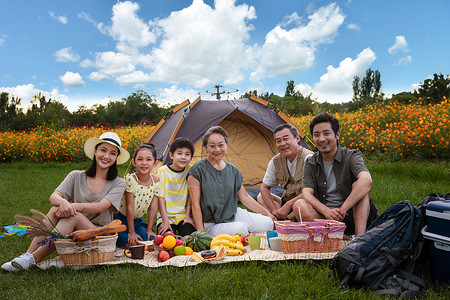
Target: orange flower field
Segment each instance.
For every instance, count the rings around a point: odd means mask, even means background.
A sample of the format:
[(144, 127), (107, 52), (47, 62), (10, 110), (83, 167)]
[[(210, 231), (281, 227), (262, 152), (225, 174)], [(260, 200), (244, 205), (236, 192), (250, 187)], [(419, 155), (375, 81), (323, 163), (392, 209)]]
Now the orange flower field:
[(146, 125), (133, 126), (119, 127), (114, 129), (99, 127), (94, 128), (90, 127), (73, 128), (60, 130), (55, 130), (50, 127), (46, 128), (39, 127), (29, 132), (0, 132), (0, 161), (5, 162), (9, 162), (19, 160), (29, 160), (37, 162), (58, 161), (78, 161), (87, 159), (84, 153), (83, 146), (85, 141), (91, 137), (97, 137), (106, 131), (115, 131), (121, 138), (123, 147), (133, 153), (134, 149), (141, 144), (150, 133), (154, 127)]
[[(340, 144), (345, 147), (360, 149), (365, 155), (378, 157), (383, 156), (390, 159), (400, 159), (404, 158), (421, 159), (437, 158), (442, 159), (450, 159), (449, 148), (449, 141), (450, 133), (449, 124), (450, 118), (449, 114), (450, 106), (449, 100), (444, 98), (441, 103), (432, 105), (391, 103), (370, 106), (355, 112), (346, 112), (334, 115), (339, 119), (341, 127)], [(83, 144), (89, 137), (98, 136), (109, 129), (101, 127), (94, 128), (86, 127), (57, 130), (50, 126), (36, 128), (29, 132), (0, 132), (0, 162), (8, 162), (20, 160), (25, 160), (38, 162), (57, 161), (75, 161), (86, 160), (83, 150)], [(122, 139), (123, 146), (131, 152), (148, 136), (154, 127), (146, 125), (136, 125), (134, 126), (120, 127), (113, 129)], [(309, 123), (313, 115), (290, 118), (311, 140), (309, 130)]]
[[(366, 155), (384, 156), (391, 159), (411, 158), (415, 159), (442, 158), (446, 159), (450, 158), (449, 148), (450, 132), (449, 121), (450, 102), (445, 97), (441, 103), (432, 105), (412, 104), (399, 104), (395, 102), (387, 104), (380, 104), (367, 107), (354, 112), (347, 112), (340, 114), (334, 114), (340, 123), (340, 144), (345, 147), (359, 149)], [(311, 139), (309, 123), (313, 115), (298, 117), (292, 117), (291, 120)]]

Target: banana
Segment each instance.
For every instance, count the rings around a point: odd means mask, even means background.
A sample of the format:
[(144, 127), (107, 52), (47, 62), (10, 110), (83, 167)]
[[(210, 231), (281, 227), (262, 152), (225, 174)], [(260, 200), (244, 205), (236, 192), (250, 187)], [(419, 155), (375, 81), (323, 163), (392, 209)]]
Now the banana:
[(232, 256), (243, 255), (243, 251), (236, 249), (232, 249), (234, 250), (226, 250), (226, 255), (228, 256)]
[(224, 239), (234, 243), (235, 241), (236, 243), (236, 239), (235, 237), (228, 234), (221, 234), (219, 235), (214, 237), (212, 241), (213, 243), (216, 240)]
[(241, 244), (231, 242), (228, 240), (222, 239), (218, 239), (218, 240), (211, 242), (210, 248), (213, 249), (217, 247), (219, 245), (221, 245), (229, 247), (233, 249), (237, 249), (243, 251), (245, 251), (245, 247)]
[(218, 239), (218, 240), (211, 242), (211, 247), (215, 248), (216, 247), (219, 245), (222, 245), (227, 246), (234, 249), (236, 248), (236, 244), (228, 240), (222, 239)]

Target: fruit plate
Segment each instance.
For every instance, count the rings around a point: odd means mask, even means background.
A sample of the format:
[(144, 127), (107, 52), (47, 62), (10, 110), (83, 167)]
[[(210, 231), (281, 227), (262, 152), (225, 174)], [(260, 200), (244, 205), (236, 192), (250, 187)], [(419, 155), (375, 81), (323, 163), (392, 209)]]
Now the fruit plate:
[(216, 257), (212, 258), (204, 259), (201, 255), (203, 251), (198, 253), (194, 252), (191, 256), (191, 259), (197, 261), (201, 262), (205, 261), (206, 262), (213, 261), (217, 261), (222, 260), (225, 258), (226, 254), (225, 248), (221, 245), (213, 249), (211, 249), (216, 251)]

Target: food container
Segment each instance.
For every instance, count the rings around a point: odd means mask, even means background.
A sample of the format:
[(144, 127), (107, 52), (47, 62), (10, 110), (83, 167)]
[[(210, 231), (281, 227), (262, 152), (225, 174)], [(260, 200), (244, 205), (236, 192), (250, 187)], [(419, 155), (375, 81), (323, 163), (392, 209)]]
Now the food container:
[(445, 284), (450, 284), (450, 237), (448, 237), (429, 232), (428, 226), (425, 226), (422, 230), (422, 234), (424, 237), (428, 246), (428, 254), (430, 273), (431, 278)]
[(428, 228), (428, 232), (448, 237), (450, 237), (450, 200), (443, 201), (433, 201), (428, 203), (426, 207), (426, 219)]
[(116, 247), (116, 242), (118, 234), (111, 235), (97, 236), (91, 239), (76, 242), (68, 239), (58, 239), (54, 241), (60, 260), (63, 261), (65, 265), (91, 265), (110, 261), (114, 260), (114, 255)]
[(137, 244), (140, 245), (144, 245), (145, 247), (145, 251), (146, 251), (150, 252), (155, 251), (154, 244), (153, 240), (149, 241), (138, 241)]
[(276, 221), (275, 225), (281, 244), (282, 251), (287, 254), (294, 253), (317, 253), (338, 252), (342, 247), (342, 240), (346, 226), (344, 223), (331, 220), (324, 220), (320, 219), (312, 222), (302, 222), (280, 221)]

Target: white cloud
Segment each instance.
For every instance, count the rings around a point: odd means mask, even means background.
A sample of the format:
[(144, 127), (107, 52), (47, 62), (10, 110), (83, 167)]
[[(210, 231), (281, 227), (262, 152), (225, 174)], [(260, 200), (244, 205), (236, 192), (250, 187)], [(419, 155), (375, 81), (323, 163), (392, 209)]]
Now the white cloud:
[(0, 47), (1, 47), (5, 45), (7, 36), (5, 35), (1, 35), (0, 38)]
[(135, 59), (136, 65), (140, 65), (144, 67), (149, 69), (153, 67), (154, 63), (154, 61), (151, 55), (149, 54), (142, 54), (135, 57)]
[(194, 90), (190, 89), (186, 89), (180, 88), (173, 84), (170, 88), (162, 88), (158, 90), (158, 95), (156, 96), (156, 100), (158, 104), (164, 106), (168, 106), (180, 103), (189, 98), (192, 103), (192, 99), (198, 97), (198, 92)]
[(82, 77), (79, 73), (75, 73), (68, 71), (62, 76), (60, 76), (60, 80), (64, 83), (65, 86), (71, 88), (75, 88), (85, 86), (85, 83)]
[(49, 11), (49, 16), (50, 14), (51, 18), (60, 22), (65, 25), (68, 23), (68, 18), (65, 16), (60, 16), (54, 15), (56, 14), (51, 11)]
[(24, 85), (18, 85), (14, 87), (0, 87), (0, 92), (8, 92), (10, 97), (12, 96), (20, 98), (21, 102), (20, 107), (26, 111), (31, 105), (31, 99), (32, 101), (35, 95), (40, 93), (45, 96), (47, 100), (51, 98), (58, 101), (67, 106), (69, 103), (69, 99), (66, 95), (59, 93), (58, 89), (54, 89), (50, 92), (35, 88), (34, 84), (28, 84)]
[(8, 93), (11, 98), (13, 96), (22, 99), (21, 104), (22, 107), (27, 107), (29, 103), (33, 98), (34, 94), (41, 92), (40, 90), (35, 88), (36, 87), (32, 84), (28, 84), (24, 85), (18, 85), (14, 87), (0, 87), (0, 92), (4, 92)]
[(288, 16), (286, 16), (284, 17), (282, 23), (281, 22), (280, 26), (284, 27), (288, 26), (292, 24), (299, 25), (301, 24), (302, 18), (296, 13), (298, 12), (295, 12)]
[(347, 26), (347, 29), (351, 30), (360, 31), (361, 29), (357, 24), (353, 23), (349, 23)]
[(150, 75), (145, 73), (142, 71), (134, 71), (134, 72), (122, 75), (117, 77), (115, 81), (119, 83), (119, 85), (125, 85), (129, 84), (134, 85), (137, 87), (141, 87), (145, 84), (151, 81), (151, 79)]
[(89, 59), (85, 59), (79, 63), (80, 67), (85, 68), (95, 67), (95, 63)]
[(98, 70), (90, 74), (89, 78), (93, 80), (100, 80), (106, 78), (114, 78), (115, 76), (119, 76), (131, 73), (135, 70), (132, 57), (121, 53), (111, 52), (101, 52), (96, 54), (96, 58), (93, 64)]
[(59, 50), (54, 54), (56, 58), (56, 62), (77, 62), (80, 58), (80, 57), (77, 53), (73, 52), (71, 47), (66, 47), (68, 48), (63, 48)]
[(419, 83), (413, 83), (415, 84), (411, 84), (411, 89), (414, 91), (418, 90), (418, 88), (419, 88), (421, 84)]
[(118, 41), (117, 48), (120, 52), (127, 52), (132, 51), (137, 48), (144, 47), (156, 41), (155, 35), (149, 31), (149, 25), (139, 18), (136, 13), (139, 9), (139, 5), (128, 1), (115, 4), (113, 8), (112, 25), (109, 30), (110, 35), (116, 40)]
[(409, 51), (408, 46), (408, 44), (404, 36), (396, 36), (396, 39), (394, 45), (388, 49), (388, 53), (392, 55), (393, 55), (399, 52), (407, 52)]
[(412, 58), (411, 56), (407, 56), (405, 57), (404, 57), (400, 59), (399, 60), (396, 64), (393, 65), (397, 66), (401, 66), (400, 65), (404, 66), (412, 62)]
[(313, 91), (312, 87), (308, 84), (299, 84), (295, 86), (294, 89), (299, 92), (303, 95), (306, 96), (314, 92)]
[(307, 24), (298, 26), (290, 30), (283, 29), (281, 25), (277, 26), (266, 35), (266, 39), (260, 54), (260, 66), (251, 76), (251, 81), (257, 81), (265, 77), (285, 76), (296, 72), (300, 72), (309, 69), (313, 64), (315, 60), (315, 53), (319, 45), (333, 42), (339, 28), (343, 24), (345, 17), (338, 6), (334, 3), (320, 8), (308, 17), (309, 21)]
[(160, 46), (152, 51), (152, 56), (154, 60), (154, 70), (151, 78), (156, 81), (167, 81), (175, 84), (180, 83), (190, 84), (199, 89), (221, 81), (229, 83), (235, 83), (244, 79), (242, 71), (250, 66), (252, 59), (252, 52), (250, 47), (245, 44), (249, 37), (249, 32), (252, 28), (247, 22), (256, 18), (254, 7), (243, 4), (235, 6), (235, 2), (228, 0), (216, 0), (214, 9), (199, 0), (194, 0), (192, 5), (180, 11), (172, 12), (170, 16), (155, 23), (160, 28), (164, 35)]
[(108, 32), (107, 27), (106, 29), (104, 25), (102, 22), (98, 22), (98, 23), (94, 20), (91, 17), (88, 13), (84, 12), (80, 12), (78, 15), (78, 17), (88, 22), (93, 24), (102, 34), (107, 34)]
[(253, 85), (260, 86), (261, 80), (268, 77), (285, 76), (306, 70), (314, 65), (316, 50), (320, 45), (333, 42), (338, 30), (346, 17), (335, 3), (320, 8), (306, 17), (305, 21), (295, 12), (285, 17), (281, 23), (268, 33), (263, 46), (249, 44), (250, 31), (254, 28), (250, 22), (256, 18), (255, 8), (246, 4), (236, 4), (236, 0), (216, 0), (213, 8), (200, 0), (194, 0), (190, 6), (178, 11), (173, 11), (167, 18), (161, 19), (144, 20), (138, 16), (140, 5), (128, 1), (115, 4), (112, 9), (111, 26), (106, 26), (93, 20), (90, 15), (84, 12), (78, 14), (79, 17), (95, 25), (103, 33), (110, 36), (117, 42), (116, 46), (117, 52), (97, 52), (94, 59), (83, 59), (79, 65), (84, 68), (94, 68), (87, 78), (98, 81), (105, 79), (112, 80), (121, 85), (137, 85), (142, 86), (149, 82), (168, 82), (174, 85), (185, 84), (200, 89), (219, 83), (230, 85), (237, 85), (245, 80), (246, 72), (252, 72), (250, 76)]
[[(327, 73), (321, 76), (319, 82), (315, 84), (312, 92), (312, 96), (322, 102), (327, 101), (331, 103), (336, 103), (350, 101), (353, 93), (352, 86), (353, 79), (356, 75), (361, 76), (376, 58), (375, 53), (370, 48), (366, 48), (360, 53), (358, 55), (356, 59), (346, 58), (340, 62), (339, 67), (335, 68), (331, 65), (327, 67)], [(299, 85), (296, 89), (307, 91), (310, 87), (307, 85)]]

